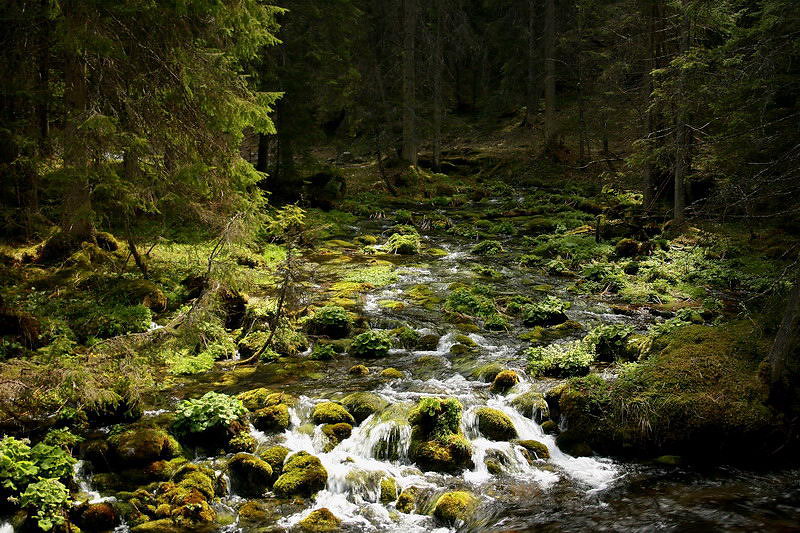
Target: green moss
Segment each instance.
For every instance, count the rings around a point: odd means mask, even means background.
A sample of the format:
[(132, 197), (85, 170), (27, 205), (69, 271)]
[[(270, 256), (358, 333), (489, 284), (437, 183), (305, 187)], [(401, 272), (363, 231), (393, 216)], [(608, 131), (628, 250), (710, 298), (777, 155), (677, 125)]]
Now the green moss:
[(273, 478), (273, 471), (271, 465), (257, 456), (246, 453), (238, 453), (232, 457), (228, 463), (228, 471), (230, 476), (232, 488), (235, 493), (247, 497), (260, 497), (269, 487)]
[(448, 312), (477, 317), (487, 318), (496, 315), (497, 311), (494, 302), (484, 294), (479, 293), (473, 288), (459, 287), (452, 291), (448, 296), (443, 309)]
[(415, 305), (423, 307), (429, 310), (435, 310), (437, 305), (442, 302), (442, 298), (436, 295), (428, 285), (420, 285), (413, 285), (404, 291), (404, 297), (411, 301)]
[(311, 533), (325, 533), (339, 531), (341, 527), (341, 520), (334, 515), (331, 511), (326, 508), (321, 508), (311, 512), (310, 514), (298, 523), (298, 527), (303, 531)]
[(507, 441), (516, 438), (517, 432), (511, 420), (506, 414), (499, 410), (487, 407), (480, 407), (475, 413), (478, 423), (478, 428), (482, 434), (490, 440), (503, 441)]
[(273, 490), (279, 497), (300, 496), (310, 497), (324, 488), (327, 482), (327, 472), (319, 459), (305, 452), (298, 452), (289, 457), (283, 468), (283, 472), (274, 483)]
[(545, 434), (556, 434), (558, 431), (558, 425), (554, 421), (550, 420), (545, 420), (541, 425), (542, 429)]
[(409, 451), (410, 456), (420, 468), (427, 471), (454, 472), (471, 467), (471, 444), (460, 432), (460, 425), (462, 408), (460, 402), (453, 398), (442, 399), (436, 398), (423, 398), (411, 411), (408, 418), (413, 427)]
[(507, 392), (519, 382), (519, 377), (517, 373), (511, 370), (503, 370), (496, 375), (490, 388), (491, 392), (498, 394), (503, 394)]
[(175, 439), (162, 429), (150, 427), (141, 427), (111, 436), (109, 440), (110, 449), (113, 459), (123, 465), (134, 466), (152, 462), (161, 459), (169, 459), (179, 454), (181, 450), (180, 446)]
[(478, 503), (477, 499), (471, 493), (462, 491), (455, 491), (446, 493), (439, 497), (434, 506), (433, 515), (443, 522), (449, 525), (453, 525), (466, 522), (476, 510)]
[(766, 406), (767, 388), (759, 376), (759, 366), (771, 340), (763, 337), (749, 322), (734, 322), (718, 327), (694, 325), (682, 327), (665, 334), (640, 363), (630, 363), (622, 367), (616, 380), (606, 381), (595, 376), (572, 380), (559, 396), (559, 410), (569, 421), (570, 430), (598, 450), (620, 453), (635, 451), (689, 455), (707, 455), (720, 460), (725, 454), (742, 457), (736, 450), (766, 448), (775, 434), (772, 429), (777, 422), (775, 414)]
[(227, 450), (233, 452), (253, 452), (257, 446), (257, 442), (246, 430), (238, 433), (229, 441)]
[(329, 439), (330, 449), (332, 449), (342, 441), (350, 437), (353, 427), (350, 423), (337, 423), (335, 424), (327, 424), (322, 427), (323, 434)]
[(414, 348), (421, 335), (415, 330), (405, 325), (401, 327), (394, 329), (390, 332), (394, 337), (398, 345), (399, 345), (405, 348)]
[(586, 337), (586, 342), (593, 344), (598, 360), (606, 362), (612, 362), (616, 360), (633, 360), (637, 354), (631, 347), (628, 342), (634, 330), (633, 327), (621, 324), (608, 324), (594, 328)]
[(405, 373), (397, 369), (393, 368), (386, 368), (380, 372), (380, 377), (387, 379), (400, 379), (405, 377)]
[(296, 397), (283, 393), (276, 393), (264, 388), (258, 388), (252, 390), (246, 391), (237, 395), (237, 397), (248, 410), (254, 411), (266, 407), (284, 404), (290, 407), (295, 405), (297, 401)]
[(522, 447), (528, 452), (530, 460), (541, 459), (550, 459), (550, 454), (546, 445), (538, 441), (532, 440), (521, 440), (513, 442)]
[(348, 371), (349, 374), (356, 376), (365, 376), (369, 374), (369, 369), (364, 365), (355, 365), (351, 367)]
[(283, 431), (290, 426), (290, 418), (289, 407), (284, 404), (273, 405), (259, 409), (253, 413), (252, 420), (253, 425), (259, 430), (267, 432), (278, 432)]
[(390, 253), (405, 255), (411, 255), (419, 253), (420, 249), (420, 239), (418, 234), (408, 234), (404, 235), (399, 233), (394, 233), (389, 238), (383, 247)]
[(487, 256), (499, 255), (505, 252), (504, 248), (500, 242), (492, 240), (486, 240), (480, 242), (471, 248), (470, 252), (476, 255)]
[(312, 420), (317, 424), (331, 424), (346, 423), (351, 425), (355, 425), (355, 419), (342, 405), (332, 402), (324, 402), (315, 406), (312, 415)]
[(486, 382), (493, 382), (495, 378), (500, 372), (504, 371), (504, 367), (498, 363), (494, 362), (492, 363), (488, 363), (472, 371), (471, 376), (474, 377), (479, 378)]
[(388, 403), (375, 393), (367, 392), (357, 392), (349, 395), (342, 399), (342, 403), (350, 414), (351, 414), (359, 425), (362, 422), (369, 416), (386, 408)]
[(415, 512), (420, 489), (416, 487), (409, 487), (401, 492), (397, 499), (396, 507), (399, 512), (410, 514)]
[(289, 449), (283, 446), (273, 446), (261, 452), (261, 458), (269, 464), (273, 471), (273, 476), (276, 476), (282, 473), (285, 460), (290, 451)]
[(549, 410), (548, 405), (542, 393), (534, 391), (528, 391), (517, 396), (511, 401), (511, 405), (524, 416), (535, 420), (540, 423), (549, 418)]
[(380, 486), (380, 495), (379, 499), (381, 503), (386, 504), (393, 502), (398, 498), (399, 489), (396, 480), (392, 477), (385, 477), (381, 479)]

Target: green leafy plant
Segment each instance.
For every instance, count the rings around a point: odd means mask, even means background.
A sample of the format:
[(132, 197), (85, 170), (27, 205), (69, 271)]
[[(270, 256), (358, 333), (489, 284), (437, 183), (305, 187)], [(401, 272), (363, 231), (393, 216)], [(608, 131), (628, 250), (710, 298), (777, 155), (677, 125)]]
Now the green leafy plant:
[(355, 337), (348, 350), (351, 355), (355, 357), (370, 358), (376, 358), (386, 356), (392, 347), (391, 337), (385, 332), (370, 330)]
[(177, 432), (182, 434), (199, 433), (214, 428), (227, 428), (234, 422), (246, 415), (247, 411), (239, 399), (221, 393), (209, 392), (198, 399), (191, 399), (182, 401), (177, 408), (174, 427)]
[(547, 326), (556, 325), (564, 322), (568, 319), (565, 313), (571, 304), (552, 296), (548, 296), (544, 300), (530, 304), (524, 305), (522, 309), (522, 315), (523, 323), (527, 326)]
[(337, 306), (327, 306), (317, 309), (307, 322), (308, 329), (311, 334), (320, 335), (324, 335), (333, 338), (343, 338), (349, 333), (352, 326), (352, 320), (349, 314), (343, 307)]
[(36, 512), (33, 516), (40, 528), (45, 531), (50, 531), (56, 527), (62, 525), (66, 522), (65, 515), (65, 509), (69, 501), (69, 492), (66, 486), (57, 479), (50, 478), (38, 481), (27, 486), (21, 497), (21, 506)]
[(543, 347), (532, 347), (527, 349), (525, 353), (528, 360), (528, 372), (533, 376), (567, 377), (572, 376), (581, 376), (589, 373), (591, 364), (595, 358), (594, 346), (584, 341), (575, 341), (569, 343), (548, 345)]
[(632, 326), (621, 324), (606, 324), (595, 328), (585, 337), (585, 341), (593, 346), (599, 360), (610, 362), (619, 359), (628, 359), (633, 355), (628, 346), (628, 341), (634, 330)]
[(472, 316), (487, 318), (496, 314), (498, 314), (493, 301), (474, 287), (470, 289), (463, 286), (452, 291), (448, 296), (444, 306), (445, 311), (453, 313), (457, 313)]
[(497, 255), (502, 253), (505, 251), (501, 243), (497, 241), (493, 240), (486, 240), (480, 242), (471, 248), (470, 252), (477, 255), (488, 256)]
[(336, 353), (334, 346), (329, 344), (318, 344), (314, 346), (310, 357), (314, 360), (325, 361), (331, 360), (335, 357)]
[(394, 233), (389, 238), (384, 246), (386, 250), (391, 253), (403, 255), (411, 255), (419, 253), (420, 249), (420, 240), (419, 235), (415, 233), (411, 234), (406, 234)]

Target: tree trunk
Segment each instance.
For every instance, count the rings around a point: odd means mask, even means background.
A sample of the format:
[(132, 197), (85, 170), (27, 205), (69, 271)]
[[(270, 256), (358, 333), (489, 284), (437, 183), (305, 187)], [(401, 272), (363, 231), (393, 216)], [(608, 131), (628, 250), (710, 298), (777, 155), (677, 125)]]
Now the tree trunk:
[(435, 0), (435, 19), (433, 85), (433, 98), (434, 96), (433, 108), (433, 169), (439, 172), (441, 161), (441, 137), (443, 108), (442, 85), (443, 54), (442, 49), (442, 19), (443, 17), (442, 0)]
[(539, 102), (539, 86), (536, 68), (537, 52), (536, 34), (535, 30), (536, 24), (536, 16), (537, 12), (536, 8), (537, 0), (528, 0), (528, 7), (527, 51), (527, 107), (525, 123), (528, 127), (533, 127), (538, 110)]
[(555, 69), (555, 36), (556, 32), (555, 23), (555, 0), (545, 0), (544, 42), (545, 68), (545, 81), (544, 85), (545, 91), (545, 145), (550, 146), (554, 143), (556, 136), (555, 110), (556, 106)]
[[(687, 118), (687, 112), (685, 100), (686, 76), (681, 71), (679, 82), (679, 100), (675, 126), (676, 134), (674, 177), (674, 209), (673, 218), (676, 225), (682, 224), (685, 219), (685, 185), (689, 164), (689, 156)], [(689, 51), (690, 25), (688, 16), (685, 12), (681, 14), (680, 52), (684, 54)]]
[(800, 366), (797, 355), (800, 351), (800, 277), (795, 279), (783, 317), (781, 325), (777, 333), (769, 355), (770, 371), (769, 383), (770, 387), (769, 399), (771, 404), (783, 410), (791, 405), (795, 391), (798, 385), (797, 377)]
[(584, 166), (586, 159), (586, 133), (585, 110), (583, 83), (583, 66), (582, 59), (583, 37), (583, 20), (584, 16), (581, 10), (578, 14), (578, 39), (577, 60), (577, 99), (579, 132), (579, 165)]
[[(64, 59), (64, 100), (66, 112), (66, 121), (64, 133), (64, 167), (72, 174), (75, 184), (67, 191), (63, 205), (61, 224), (62, 239), (66, 245), (70, 246), (91, 238), (93, 233), (90, 184), (88, 174), (89, 158), (87, 148), (80, 131), (80, 124), (84, 120), (88, 102), (86, 66), (84, 59), (77, 50), (66, 49)], [(78, 26), (85, 24), (78, 7), (81, 3), (72, 1), (64, 4), (65, 26), (79, 31)]]
[(257, 160), (255, 168), (260, 172), (266, 173), (268, 170), (269, 141), (269, 136), (263, 133), (258, 133), (258, 137)]
[[(652, 0), (649, 5), (648, 22), (648, 57), (647, 70), (645, 74), (644, 87), (646, 92), (645, 97), (646, 107), (646, 127), (645, 138), (650, 139), (655, 130), (655, 118), (652, 106), (652, 95), (654, 88), (652, 74), (657, 65), (657, 38), (656, 23), (658, 15), (658, 9), (657, 0)], [(646, 215), (652, 213), (658, 194), (658, 183), (655, 165), (648, 156), (644, 171), (645, 171), (643, 202)]]
[(415, 81), (415, 45), (417, 12), (416, 11), (416, 0), (404, 0), (404, 39), (402, 59), (403, 93), (403, 132), (402, 157), (413, 165), (417, 165), (417, 153), (415, 123), (415, 92), (416, 86)]

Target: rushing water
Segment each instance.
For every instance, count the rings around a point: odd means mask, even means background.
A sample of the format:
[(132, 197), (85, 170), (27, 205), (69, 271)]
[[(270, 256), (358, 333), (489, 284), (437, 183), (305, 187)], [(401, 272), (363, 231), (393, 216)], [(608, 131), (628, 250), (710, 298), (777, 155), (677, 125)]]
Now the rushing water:
[[(704, 470), (617, 461), (600, 457), (576, 458), (563, 453), (535, 421), (520, 414), (512, 405), (513, 398), (529, 390), (544, 391), (555, 383), (530, 379), (525, 375), (519, 331), (469, 333), (476, 346), (475, 353), (454, 356), (450, 351), (459, 330), (444, 321), (438, 306), (428, 310), (407, 300), (405, 290), (422, 284), (444, 299), (452, 282), (489, 282), (498, 294), (555, 294), (574, 303), (567, 315), (587, 327), (602, 323), (626, 321), (642, 331), (655, 319), (646, 313), (623, 316), (613, 314), (601, 299), (576, 298), (566, 291), (563, 279), (534, 276), (501, 261), (471, 256), (469, 241), (434, 232), (425, 236), (428, 244), (448, 251), (446, 256), (392, 257), (398, 265), (398, 281), (363, 296), (363, 310), (372, 328), (389, 328), (407, 324), (423, 334), (435, 333), (441, 337), (434, 351), (394, 349), (386, 358), (369, 363), (376, 366), (368, 377), (348, 376), (347, 367), (360, 362), (345, 356), (317, 366), (317, 379), (287, 378), (266, 365), (222, 388), (231, 393), (264, 386), (288, 391), (301, 399), (291, 410), (291, 427), (280, 435), (266, 435), (251, 427), (251, 432), (261, 446), (284, 445), (293, 452), (306, 451), (320, 458), (328, 473), (327, 486), (305, 505), (277, 513), (273, 523), (260, 525), (256, 531), (289, 530), (312, 511), (325, 506), (343, 521), (343, 528), (350, 531), (448, 532), (428, 514), (437, 497), (448, 490), (469, 490), (481, 499), (479, 510), (470, 521), (455, 528), (464, 531), (758, 531), (800, 531), (800, 471), (750, 472), (719, 467)], [(421, 397), (457, 397), (464, 406), (462, 430), (472, 443), (474, 468), (456, 475), (420, 471), (407, 457), (411, 430), (405, 414)], [(315, 404), (359, 390), (374, 391), (391, 405), (387, 412), (376, 413), (354, 428), (351, 436), (328, 451), (327, 437), (309, 420)], [(518, 444), (488, 440), (478, 431), (474, 411), (483, 405), (497, 409), (511, 417), (520, 439), (534, 439), (547, 445), (551, 459), (529, 462)], [(419, 487), (418, 514), (398, 513), (393, 506), (379, 503), (380, 481), (385, 476), (394, 477), (400, 488)], [(492, 394), (487, 383), (473, 376), (476, 368), (494, 361), (517, 371), (522, 379), (507, 395)], [(471, 269), (478, 263), (493, 267), (504, 276), (490, 282), (475, 278)], [(232, 493), (222, 500), (218, 510), (234, 514), (244, 500)], [(388, 381), (376, 376), (378, 369), (392, 367), (402, 370), (405, 377)], [(375, 233), (386, 230), (390, 224), (365, 221), (358, 231)], [(483, 460), (489, 456), (503, 465), (503, 473), (494, 476)], [(199, 381), (199, 387), (215, 388), (222, 376), (213, 375)], [(405, 301), (405, 307), (388, 309), (380, 305), (381, 300)], [(226, 532), (247, 531), (235, 518)], [(94, 500), (101, 498), (86, 484), (82, 488)], [(225, 461), (218, 457), (214, 467), (221, 469)], [(353, 252), (353, 260), (367, 260)]]

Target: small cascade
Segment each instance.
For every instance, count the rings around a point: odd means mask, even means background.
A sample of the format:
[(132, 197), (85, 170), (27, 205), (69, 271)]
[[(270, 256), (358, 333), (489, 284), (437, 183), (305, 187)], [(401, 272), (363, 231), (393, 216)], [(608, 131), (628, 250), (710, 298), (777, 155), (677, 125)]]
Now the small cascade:
[(12, 525), (10, 523), (6, 522), (2, 522), (1, 524), (0, 522), (0, 533), (14, 533), (14, 529)]
[(91, 471), (88, 463), (83, 460), (78, 460), (73, 466), (73, 476), (79, 487), (79, 490), (83, 497), (77, 499), (81, 502), (85, 501), (92, 504), (117, 500), (112, 497), (104, 497), (91, 486)]

